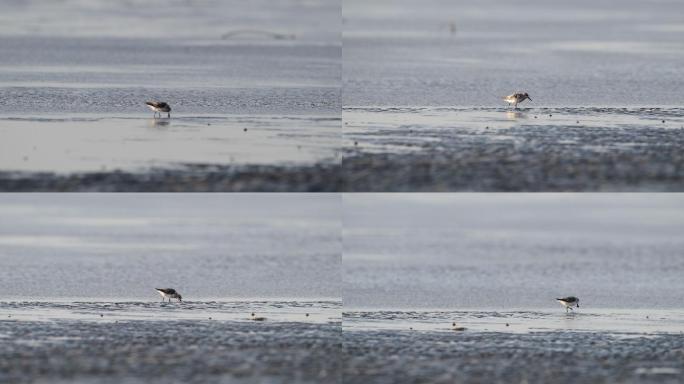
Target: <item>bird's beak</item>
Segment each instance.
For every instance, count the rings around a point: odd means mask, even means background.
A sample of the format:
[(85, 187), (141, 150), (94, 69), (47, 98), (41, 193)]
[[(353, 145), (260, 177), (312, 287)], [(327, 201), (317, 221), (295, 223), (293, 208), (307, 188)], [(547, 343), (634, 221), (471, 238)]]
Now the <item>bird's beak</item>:
[(531, 101), (533, 100), (528, 96), (527, 98)]

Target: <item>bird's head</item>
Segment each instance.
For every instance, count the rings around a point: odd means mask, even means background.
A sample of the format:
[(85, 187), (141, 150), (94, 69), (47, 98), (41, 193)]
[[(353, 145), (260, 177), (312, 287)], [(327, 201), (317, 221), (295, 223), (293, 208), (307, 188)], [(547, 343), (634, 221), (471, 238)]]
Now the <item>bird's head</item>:
[(529, 97), (528, 93), (524, 93), (524, 97), (530, 100), (531, 101), (533, 100)]

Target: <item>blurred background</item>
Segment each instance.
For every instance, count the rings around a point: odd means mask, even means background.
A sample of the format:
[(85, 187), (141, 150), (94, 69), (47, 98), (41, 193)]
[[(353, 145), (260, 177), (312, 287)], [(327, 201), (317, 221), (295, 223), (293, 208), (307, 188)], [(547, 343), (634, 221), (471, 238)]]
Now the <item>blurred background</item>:
[(0, 290), (3, 300), (64, 300), (75, 299), (160, 300), (155, 288), (173, 287), (188, 301), (217, 299), (340, 298), (340, 197), (335, 195), (311, 194), (1, 194), (0, 199)]
[(549, 1), (537, 0), (515, 2), (502, 0), (465, 1), (441, 0), (345, 0), (343, 8), (343, 87), (343, 106), (446, 106), (485, 106), (502, 105), (500, 98), (516, 91), (529, 92), (536, 106), (679, 106), (683, 97), (684, 59), (684, 2), (676, 0), (629, 0), (617, 2), (606, 0)]
[(684, 281), (681, 277), (684, 273), (684, 194), (521, 194), (345, 194), (344, 199), (344, 254), (343, 271), (345, 307), (383, 309), (410, 308), (434, 308), (457, 309), (475, 308), (503, 310), (545, 308), (559, 306), (553, 298), (572, 295), (580, 297), (583, 308), (680, 308)]

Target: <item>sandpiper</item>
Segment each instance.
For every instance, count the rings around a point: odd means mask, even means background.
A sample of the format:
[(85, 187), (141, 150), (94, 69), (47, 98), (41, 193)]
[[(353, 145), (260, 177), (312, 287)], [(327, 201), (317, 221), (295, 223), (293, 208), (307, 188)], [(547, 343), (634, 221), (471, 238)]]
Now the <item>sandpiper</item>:
[(155, 289), (162, 297), (162, 301), (163, 303), (165, 298), (168, 298), (170, 303), (172, 298), (176, 299), (180, 302), (182, 302), (182, 297), (175, 289), (169, 288), (155, 288)]
[(516, 93), (512, 94), (505, 97), (502, 99), (510, 104), (513, 104), (515, 109), (517, 109), (517, 105), (523, 101), (527, 99), (532, 100), (529, 96), (528, 93)]
[(452, 330), (457, 331), (465, 331), (466, 329), (465, 327), (457, 325), (457, 323), (453, 322), (452, 325)]
[(579, 309), (579, 300), (578, 298), (573, 296), (568, 296), (570, 297), (560, 298), (556, 298), (557, 301), (566, 308), (566, 312), (573, 309), (572, 307), (575, 306)]
[(156, 117), (157, 113), (159, 113), (159, 117), (161, 118), (161, 113), (164, 112), (168, 114), (167, 117), (170, 118), (170, 114), (171, 108), (166, 102), (154, 101), (147, 101), (146, 104), (149, 108), (155, 112), (154, 116)]
[(264, 321), (267, 319), (264, 317), (258, 317), (254, 314), (256, 313), (251, 313), (251, 320), (256, 321)]

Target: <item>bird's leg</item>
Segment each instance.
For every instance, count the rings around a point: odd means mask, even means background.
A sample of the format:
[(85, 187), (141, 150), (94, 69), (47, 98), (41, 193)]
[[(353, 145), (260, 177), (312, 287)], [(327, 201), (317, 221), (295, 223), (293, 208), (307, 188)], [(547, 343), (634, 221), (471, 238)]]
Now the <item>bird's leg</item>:
[(167, 118), (170, 118), (170, 111), (167, 116)]

